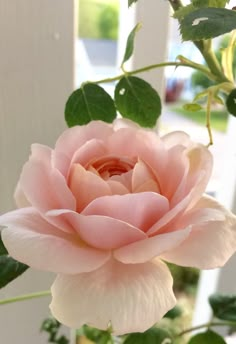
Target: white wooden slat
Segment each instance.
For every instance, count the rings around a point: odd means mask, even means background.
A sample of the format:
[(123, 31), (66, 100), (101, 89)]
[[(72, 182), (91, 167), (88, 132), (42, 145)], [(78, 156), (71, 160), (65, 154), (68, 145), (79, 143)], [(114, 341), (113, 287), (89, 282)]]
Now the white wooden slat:
[[(14, 208), (12, 195), (22, 166), (28, 157), (31, 143), (36, 142), (52, 145), (59, 134), (65, 127), (63, 115), (65, 101), (73, 88), (74, 80), (73, 56), (74, 24), (74, 0), (42, 0), (38, 1), (26, 0), (0, 0), (0, 49), (1, 53), (0, 64), (0, 199), (0, 211), (4, 212)], [(6, 344), (20, 343), (29, 344), (45, 344), (47, 338), (39, 334), (40, 323), (49, 312), (48, 307), (50, 298), (8, 305), (0, 307), (0, 342)], [(29, 271), (10, 286), (5, 287), (0, 293), (0, 298), (36, 291), (49, 288), (53, 277), (45, 273)]]
[[(168, 1), (144, 0), (139, 1), (128, 10), (127, 1), (120, 0), (121, 15), (120, 18), (120, 40), (118, 58), (120, 63), (123, 56), (126, 41), (124, 39), (134, 26), (138, 22), (142, 23), (142, 28), (136, 35), (133, 59), (129, 65), (129, 68), (136, 69), (149, 65), (164, 62), (167, 56), (167, 51), (169, 28), (170, 7)], [(137, 75), (143, 78), (152, 84), (163, 97), (164, 89), (164, 69), (160, 68)]]

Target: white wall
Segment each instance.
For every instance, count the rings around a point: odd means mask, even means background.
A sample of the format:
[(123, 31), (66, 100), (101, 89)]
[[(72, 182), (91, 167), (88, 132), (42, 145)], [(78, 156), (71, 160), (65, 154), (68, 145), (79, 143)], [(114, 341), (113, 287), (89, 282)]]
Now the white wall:
[[(12, 196), (22, 166), (28, 157), (31, 143), (38, 142), (51, 145), (65, 126), (63, 116), (65, 102), (73, 87), (73, 58), (74, 10), (73, 0), (0, 0), (0, 126), (0, 212), (4, 212), (14, 207)], [(48, 313), (48, 305), (50, 298), (3, 306), (0, 306), (0, 342), (6, 344), (18, 343), (23, 344), (45, 344), (45, 337), (39, 336), (39, 328), (42, 320)], [(52, 276), (42, 273), (30, 271), (20, 278), (10, 286), (3, 289), (0, 293), (0, 298), (50, 288)]]

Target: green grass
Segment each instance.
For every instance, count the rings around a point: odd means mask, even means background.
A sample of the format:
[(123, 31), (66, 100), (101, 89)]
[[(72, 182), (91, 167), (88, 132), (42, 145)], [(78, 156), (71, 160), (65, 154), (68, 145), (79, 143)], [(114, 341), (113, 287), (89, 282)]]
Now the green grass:
[(79, 0), (79, 27), (78, 25), (79, 32), (79, 36), (83, 38), (90, 38), (99, 39), (101, 38), (117, 40), (118, 30), (119, 4), (119, 0)]
[[(170, 107), (170, 110), (195, 122), (201, 125), (205, 126), (206, 124), (206, 111), (202, 110), (195, 112), (188, 111), (183, 109), (182, 105), (176, 105)], [(225, 132), (227, 127), (228, 114), (226, 111), (222, 110), (215, 110), (211, 111), (211, 127), (216, 130), (218, 131)]]

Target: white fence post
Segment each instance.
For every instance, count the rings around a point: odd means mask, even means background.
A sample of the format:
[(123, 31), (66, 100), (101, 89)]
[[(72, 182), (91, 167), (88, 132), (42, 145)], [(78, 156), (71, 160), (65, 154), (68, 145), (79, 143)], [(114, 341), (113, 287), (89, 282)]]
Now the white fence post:
[[(74, 0), (42, 0), (38, 1), (26, 0), (0, 0), (0, 49), (1, 53), (0, 64), (0, 200), (0, 211), (4, 212), (14, 207), (13, 200), (13, 192), (22, 166), (28, 157), (31, 143), (36, 142), (52, 145), (58, 135), (65, 126), (63, 116), (65, 101), (73, 88), (74, 68), (73, 64), (74, 26)], [(29, 344), (45, 344), (46, 338), (39, 331), (42, 320), (49, 314), (48, 306), (50, 298), (0, 306), (0, 342), (6, 344), (20, 343)], [(29, 271), (0, 292), (0, 298), (9, 297), (30, 292), (49, 289), (53, 276), (35, 271)]]
[[(142, 26), (141, 30), (137, 33), (135, 40), (135, 46), (133, 58), (130, 65), (134, 69), (140, 68), (147, 65), (164, 62), (167, 56), (167, 47), (169, 27), (169, 16), (170, 7), (168, 1), (147, 0), (149, 1), (141, 0), (139, 1), (128, 9), (128, 0), (120, 0), (121, 15), (120, 18), (120, 40), (118, 58), (120, 63), (123, 56), (126, 41), (124, 39), (132, 29), (136, 23), (141, 22)], [(140, 74), (140, 76), (150, 82), (157, 91), (163, 96), (164, 69), (162, 68)]]

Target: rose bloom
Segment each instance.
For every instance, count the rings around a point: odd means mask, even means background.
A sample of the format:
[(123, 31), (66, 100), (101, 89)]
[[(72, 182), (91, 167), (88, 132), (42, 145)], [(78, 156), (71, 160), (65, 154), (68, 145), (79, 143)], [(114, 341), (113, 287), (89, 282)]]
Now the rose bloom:
[(211, 174), (212, 166), (212, 156), (205, 146), (193, 143), (185, 132), (176, 132), (160, 137), (150, 130), (145, 130), (128, 121), (117, 120), (111, 125), (96, 120), (87, 125), (74, 127), (67, 130), (59, 137), (54, 149), (38, 144), (32, 145), (32, 153), (21, 174), (15, 196), (19, 209), (0, 216), (0, 224), (6, 226), (1, 233), (5, 245), (12, 257), (37, 269), (55, 272), (57, 276), (52, 286), (52, 302), (50, 306), (52, 313), (59, 321), (68, 326), (78, 328), (86, 323), (104, 330), (111, 325), (115, 334), (144, 331), (161, 319), (166, 312), (174, 306), (176, 301), (172, 289), (172, 277), (164, 261), (204, 269), (216, 268), (223, 265), (236, 250), (236, 217), (212, 198), (203, 194)]

